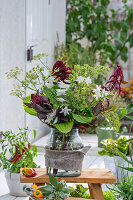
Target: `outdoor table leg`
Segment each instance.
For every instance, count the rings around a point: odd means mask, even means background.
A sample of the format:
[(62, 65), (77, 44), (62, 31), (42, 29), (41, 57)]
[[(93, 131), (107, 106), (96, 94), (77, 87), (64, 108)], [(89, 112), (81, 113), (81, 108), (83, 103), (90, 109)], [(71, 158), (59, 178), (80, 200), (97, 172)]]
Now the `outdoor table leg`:
[(102, 191), (101, 184), (97, 183), (89, 183), (88, 186), (89, 186), (90, 194), (92, 199), (100, 200), (104, 200), (103, 192)]

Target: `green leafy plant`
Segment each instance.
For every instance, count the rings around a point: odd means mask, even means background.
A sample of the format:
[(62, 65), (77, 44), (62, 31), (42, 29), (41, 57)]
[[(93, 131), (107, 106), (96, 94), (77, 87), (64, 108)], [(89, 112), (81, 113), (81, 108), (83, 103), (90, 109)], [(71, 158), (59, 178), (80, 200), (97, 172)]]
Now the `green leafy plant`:
[[(119, 150), (117, 150), (119, 156), (123, 158), (130, 166), (126, 167), (124, 167), (118, 166), (126, 170), (133, 172), (133, 138), (131, 138), (127, 140), (121, 142), (121, 145), (127, 144), (129, 147), (129, 157), (130, 159), (127, 158), (124, 153)], [(132, 114), (133, 112), (133, 104), (129, 104), (127, 107), (127, 108), (122, 109), (120, 113), (121, 118), (124, 117), (129, 119), (130, 121), (131, 119), (131, 122), (129, 134), (130, 134), (132, 129), (133, 123), (132, 125), (133, 116), (129, 114)]]
[[(113, 66), (118, 62), (118, 56), (125, 62), (127, 61), (128, 57), (128, 49), (127, 44), (128, 42), (131, 49), (133, 46), (133, 35), (132, 31), (133, 23), (132, 21), (133, 17), (133, 7), (131, 3), (131, 5), (127, 4), (127, 1), (123, 1), (123, 5), (120, 9), (116, 10), (112, 9), (109, 10), (109, 4), (112, 2), (109, 0), (105, 1), (101, 0), (92, 1), (88, 0), (83, 1), (81, 0), (68, 0), (66, 9), (67, 15), (66, 32), (67, 54), (71, 57), (67, 59), (72, 63), (73, 61), (70, 54), (75, 46), (77, 50), (78, 48), (77, 59), (80, 63), (81, 58), (80, 56), (83, 52), (88, 51), (89, 63), (93, 67), (98, 60), (102, 64), (109, 64)], [(88, 48), (83, 50), (80, 44), (80, 39), (86, 38), (88, 42)], [(76, 45), (70, 45), (74, 42)], [(70, 49), (70, 53), (69, 52)]]
[(69, 186), (70, 192), (70, 196), (73, 197), (77, 197), (86, 198), (90, 199), (90, 194), (89, 194), (85, 192), (89, 189), (87, 188), (86, 188), (82, 185), (76, 185), (76, 188), (70, 187)]
[[(90, 194), (86, 192), (88, 189), (89, 188), (86, 188), (82, 185), (76, 185), (76, 188), (70, 187), (69, 186), (70, 192), (70, 196), (73, 197), (77, 197), (82, 198), (91, 199)], [(108, 191), (104, 192), (103, 190), (104, 198), (106, 200), (116, 200), (116, 199), (112, 192)]]
[[(14, 132), (10, 130), (4, 132), (3, 130), (1, 133), (1, 137), (0, 141), (2, 152), (1, 150), (0, 157), (0, 167), (4, 167), (2, 168), (10, 171), (10, 173), (18, 173), (20, 172), (20, 168), (36, 168), (37, 166), (34, 162), (33, 158), (36, 156), (37, 156), (37, 149), (35, 145), (33, 148), (31, 148), (30, 143), (28, 139), (28, 135), (29, 131), (28, 128), (24, 128), (24, 129), (19, 128), (18, 132)], [(35, 135), (35, 131), (34, 129), (34, 133)]]
[[(40, 187), (37, 189), (41, 191), (46, 199), (55, 200), (55, 199), (58, 200), (62, 200), (66, 199), (69, 195), (69, 191), (70, 191), (67, 186), (65, 181), (63, 180), (62, 179), (59, 183), (56, 178), (57, 177), (55, 177), (51, 174), (49, 174), (49, 183), (46, 183), (46, 186)], [(35, 189), (31, 187), (27, 186), (24, 186), (23, 189), (27, 194), (32, 196), (33, 197)]]
[(120, 138), (116, 140), (114, 140), (111, 138), (108, 139), (101, 142), (103, 145), (103, 150), (99, 151), (98, 150), (99, 155), (107, 155), (113, 157), (113, 156), (117, 156), (119, 155), (118, 150), (124, 154), (125, 155), (127, 155), (129, 147), (130, 146), (126, 143), (121, 143), (128, 140), (127, 139), (126, 137), (122, 137), (124, 138)]
[(112, 188), (109, 188), (113, 193), (116, 197), (118, 199), (120, 198), (121, 200), (121, 198), (125, 200), (132, 200), (133, 198), (133, 179), (132, 175), (131, 177), (127, 174), (128, 175), (123, 175), (121, 182), (116, 183), (118, 184), (112, 185)]

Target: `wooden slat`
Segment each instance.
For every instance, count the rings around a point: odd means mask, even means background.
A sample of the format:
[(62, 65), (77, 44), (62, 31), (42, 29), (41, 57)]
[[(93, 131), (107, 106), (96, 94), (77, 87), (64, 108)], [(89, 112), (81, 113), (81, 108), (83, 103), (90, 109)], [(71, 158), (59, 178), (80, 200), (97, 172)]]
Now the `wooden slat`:
[[(89, 200), (84, 198), (82, 198), (70, 197), (65, 200)], [(30, 197), (29, 200), (32, 200)], [(89, 199), (90, 200), (95, 200), (93, 199)], [(40, 198), (39, 197), (39, 199), (40, 199)], [(42, 200), (43, 200), (43, 199), (42, 198)]]
[[(117, 182), (116, 178), (110, 170), (106, 169), (83, 169), (81, 175), (77, 177), (57, 177), (58, 181), (62, 180), (63, 179), (68, 183), (112, 183), (112, 184)], [(20, 182), (23, 183), (44, 183), (49, 182), (49, 177), (46, 173), (46, 169), (42, 168), (37, 168), (36, 171), (37, 171), (37, 175), (34, 177), (25, 177), (22, 173), (22, 168), (20, 171)]]
[[(84, 198), (82, 198), (70, 197), (66, 200), (89, 200)], [(93, 199), (89, 199), (90, 200), (95, 200)]]

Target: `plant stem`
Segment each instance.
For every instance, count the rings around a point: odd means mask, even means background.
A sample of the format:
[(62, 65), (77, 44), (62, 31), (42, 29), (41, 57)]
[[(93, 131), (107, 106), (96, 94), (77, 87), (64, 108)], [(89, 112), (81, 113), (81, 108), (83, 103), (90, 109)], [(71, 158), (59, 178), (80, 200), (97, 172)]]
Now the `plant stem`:
[(65, 133), (63, 133), (62, 142), (62, 150), (64, 150), (65, 138)]

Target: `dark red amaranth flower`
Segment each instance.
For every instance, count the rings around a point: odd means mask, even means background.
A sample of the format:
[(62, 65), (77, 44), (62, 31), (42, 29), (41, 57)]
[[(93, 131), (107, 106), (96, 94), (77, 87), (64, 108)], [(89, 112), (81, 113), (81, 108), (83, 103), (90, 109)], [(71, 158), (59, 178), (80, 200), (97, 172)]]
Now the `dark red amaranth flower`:
[(72, 69), (70, 67), (66, 67), (66, 63), (63, 63), (63, 61), (57, 61), (54, 65), (52, 71), (52, 76), (55, 76), (55, 80), (58, 79), (56, 80), (61, 81), (65, 83), (66, 84), (71, 84), (69, 83), (65, 80), (69, 80), (69, 75), (72, 74)]
[(127, 94), (126, 93), (121, 87), (122, 82), (124, 84), (128, 83), (125, 81), (124, 80), (124, 76), (122, 71), (121, 66), (117, 65), (117, 69), (115, 70), (114, 74), (110, 76), (109, 81), (105, 84), (108, 85), (109, 90), (111, 91), (115, 89), (118, 91), (118, 95), (120, 95), (122, 93), (128, 98)]
[(36, 104), (37, 104), (41, 106), (42, 106), (43, 102), (42, 100), (42, 96), (39, 95), (39, 89), (36, 94), (31, 94), (31, 100), (33, 103), (33, 107), (34, 109)]

